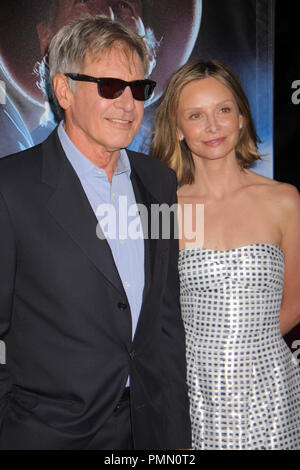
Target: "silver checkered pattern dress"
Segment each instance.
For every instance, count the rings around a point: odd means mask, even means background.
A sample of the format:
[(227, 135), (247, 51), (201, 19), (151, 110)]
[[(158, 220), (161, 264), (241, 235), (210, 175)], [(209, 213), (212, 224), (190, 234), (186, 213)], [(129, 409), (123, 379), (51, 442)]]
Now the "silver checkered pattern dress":
[(279, 326), (279, 316), (283, 285), (284, 269), (284, 253), (275, 245), (258, 243), (226, 251), (206, 249), (187, 249), (179, 252), (179, 269), (181, 285), (181, 303), (187, 343), (188, 383), (190, 399), (193, 441), (193, 449), (300, 449), (300, 369), (297, 361), (281, 336)]

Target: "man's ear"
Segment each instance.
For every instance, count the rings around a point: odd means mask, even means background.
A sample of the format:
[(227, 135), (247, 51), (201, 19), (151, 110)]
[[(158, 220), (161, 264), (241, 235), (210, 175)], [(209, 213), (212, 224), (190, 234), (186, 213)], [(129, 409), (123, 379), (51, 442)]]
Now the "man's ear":
[(66, 110), (69, 108), (73, 94), (69, 87), (67, 78), (64, 74), (60, 73), (58, 73), (54, 76), (53, 81), (53, 88), (58, 102), (62, 109)]

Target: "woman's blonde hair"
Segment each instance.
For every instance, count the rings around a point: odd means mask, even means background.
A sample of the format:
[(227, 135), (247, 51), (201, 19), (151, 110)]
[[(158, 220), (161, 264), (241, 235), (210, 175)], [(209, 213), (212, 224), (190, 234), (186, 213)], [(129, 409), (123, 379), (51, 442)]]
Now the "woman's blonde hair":
[(189, 61), (171, 76), (155, 117), (154, 135), (151, 146), (151, 154), (164, 162), (176, 172), (178, 181), (180, 185), (194, 183), (194, 178), (195, 168), (193, 158), (185, 140), (180, 141), (177, 132), (177, 112), (180, 95), (184, 87), (193, 81), (213, 77), (230, 89), (236, 101), (240, 113), (243, 117), (243, 126), (240, 133), (240, 137), (236, 149), (236, 155), (239, 163), (242, 168), (247, 168), (252, 165), (255, 161), (261, 159), (261, 155), (258, 150), (258, 144), (260, 141), (256, 132), (247, 97), (239, 79), (229, 67), (220, 61), (211, 59), (209, 60), (199, 60)]

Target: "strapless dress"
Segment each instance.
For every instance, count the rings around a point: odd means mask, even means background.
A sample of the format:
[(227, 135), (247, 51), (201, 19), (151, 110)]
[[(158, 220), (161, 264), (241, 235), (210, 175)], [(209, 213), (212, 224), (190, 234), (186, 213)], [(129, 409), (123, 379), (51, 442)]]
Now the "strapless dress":
[(284, 254), (277, 245), (259, 243), (225, 251), (198, 248), (181, 250), (179, 254), (179, 268), (181, 291), (181, 306), (186, 335), (187, 357), (187, 377), (189, 391), (193, 449), (300, 449), (300, 368), (295, 354), (290, 351), (280, 332), (280, 308), (283, 288), (284, 270)]

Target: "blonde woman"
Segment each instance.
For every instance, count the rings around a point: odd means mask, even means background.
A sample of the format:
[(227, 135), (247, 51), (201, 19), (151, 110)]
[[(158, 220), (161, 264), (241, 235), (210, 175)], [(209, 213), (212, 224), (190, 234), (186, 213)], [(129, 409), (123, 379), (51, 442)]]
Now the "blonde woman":
[(257, 146), (258, 140), (246, 95), (238, 79), (226, 65), (214, 60), (188, 62), (172, 76), (157, 112), (152, 153), (176, 171), (179, 184), (178, 201), (183, 215), (179, 222), (195, 227), (195, 219), (184, 220), (186, 204), (204, 206), (204, 237), (202, 245), (192, 247), (185, 231), (180, 239), (179, 269), (181, 285), (181, 308), (186, 331), (188, 376), (194, 449), (300, 449), (300, 369), (282, 337), (300, 321), (300, 197), (295, 187), (266, 178), (248, 169), (260, 156)]

